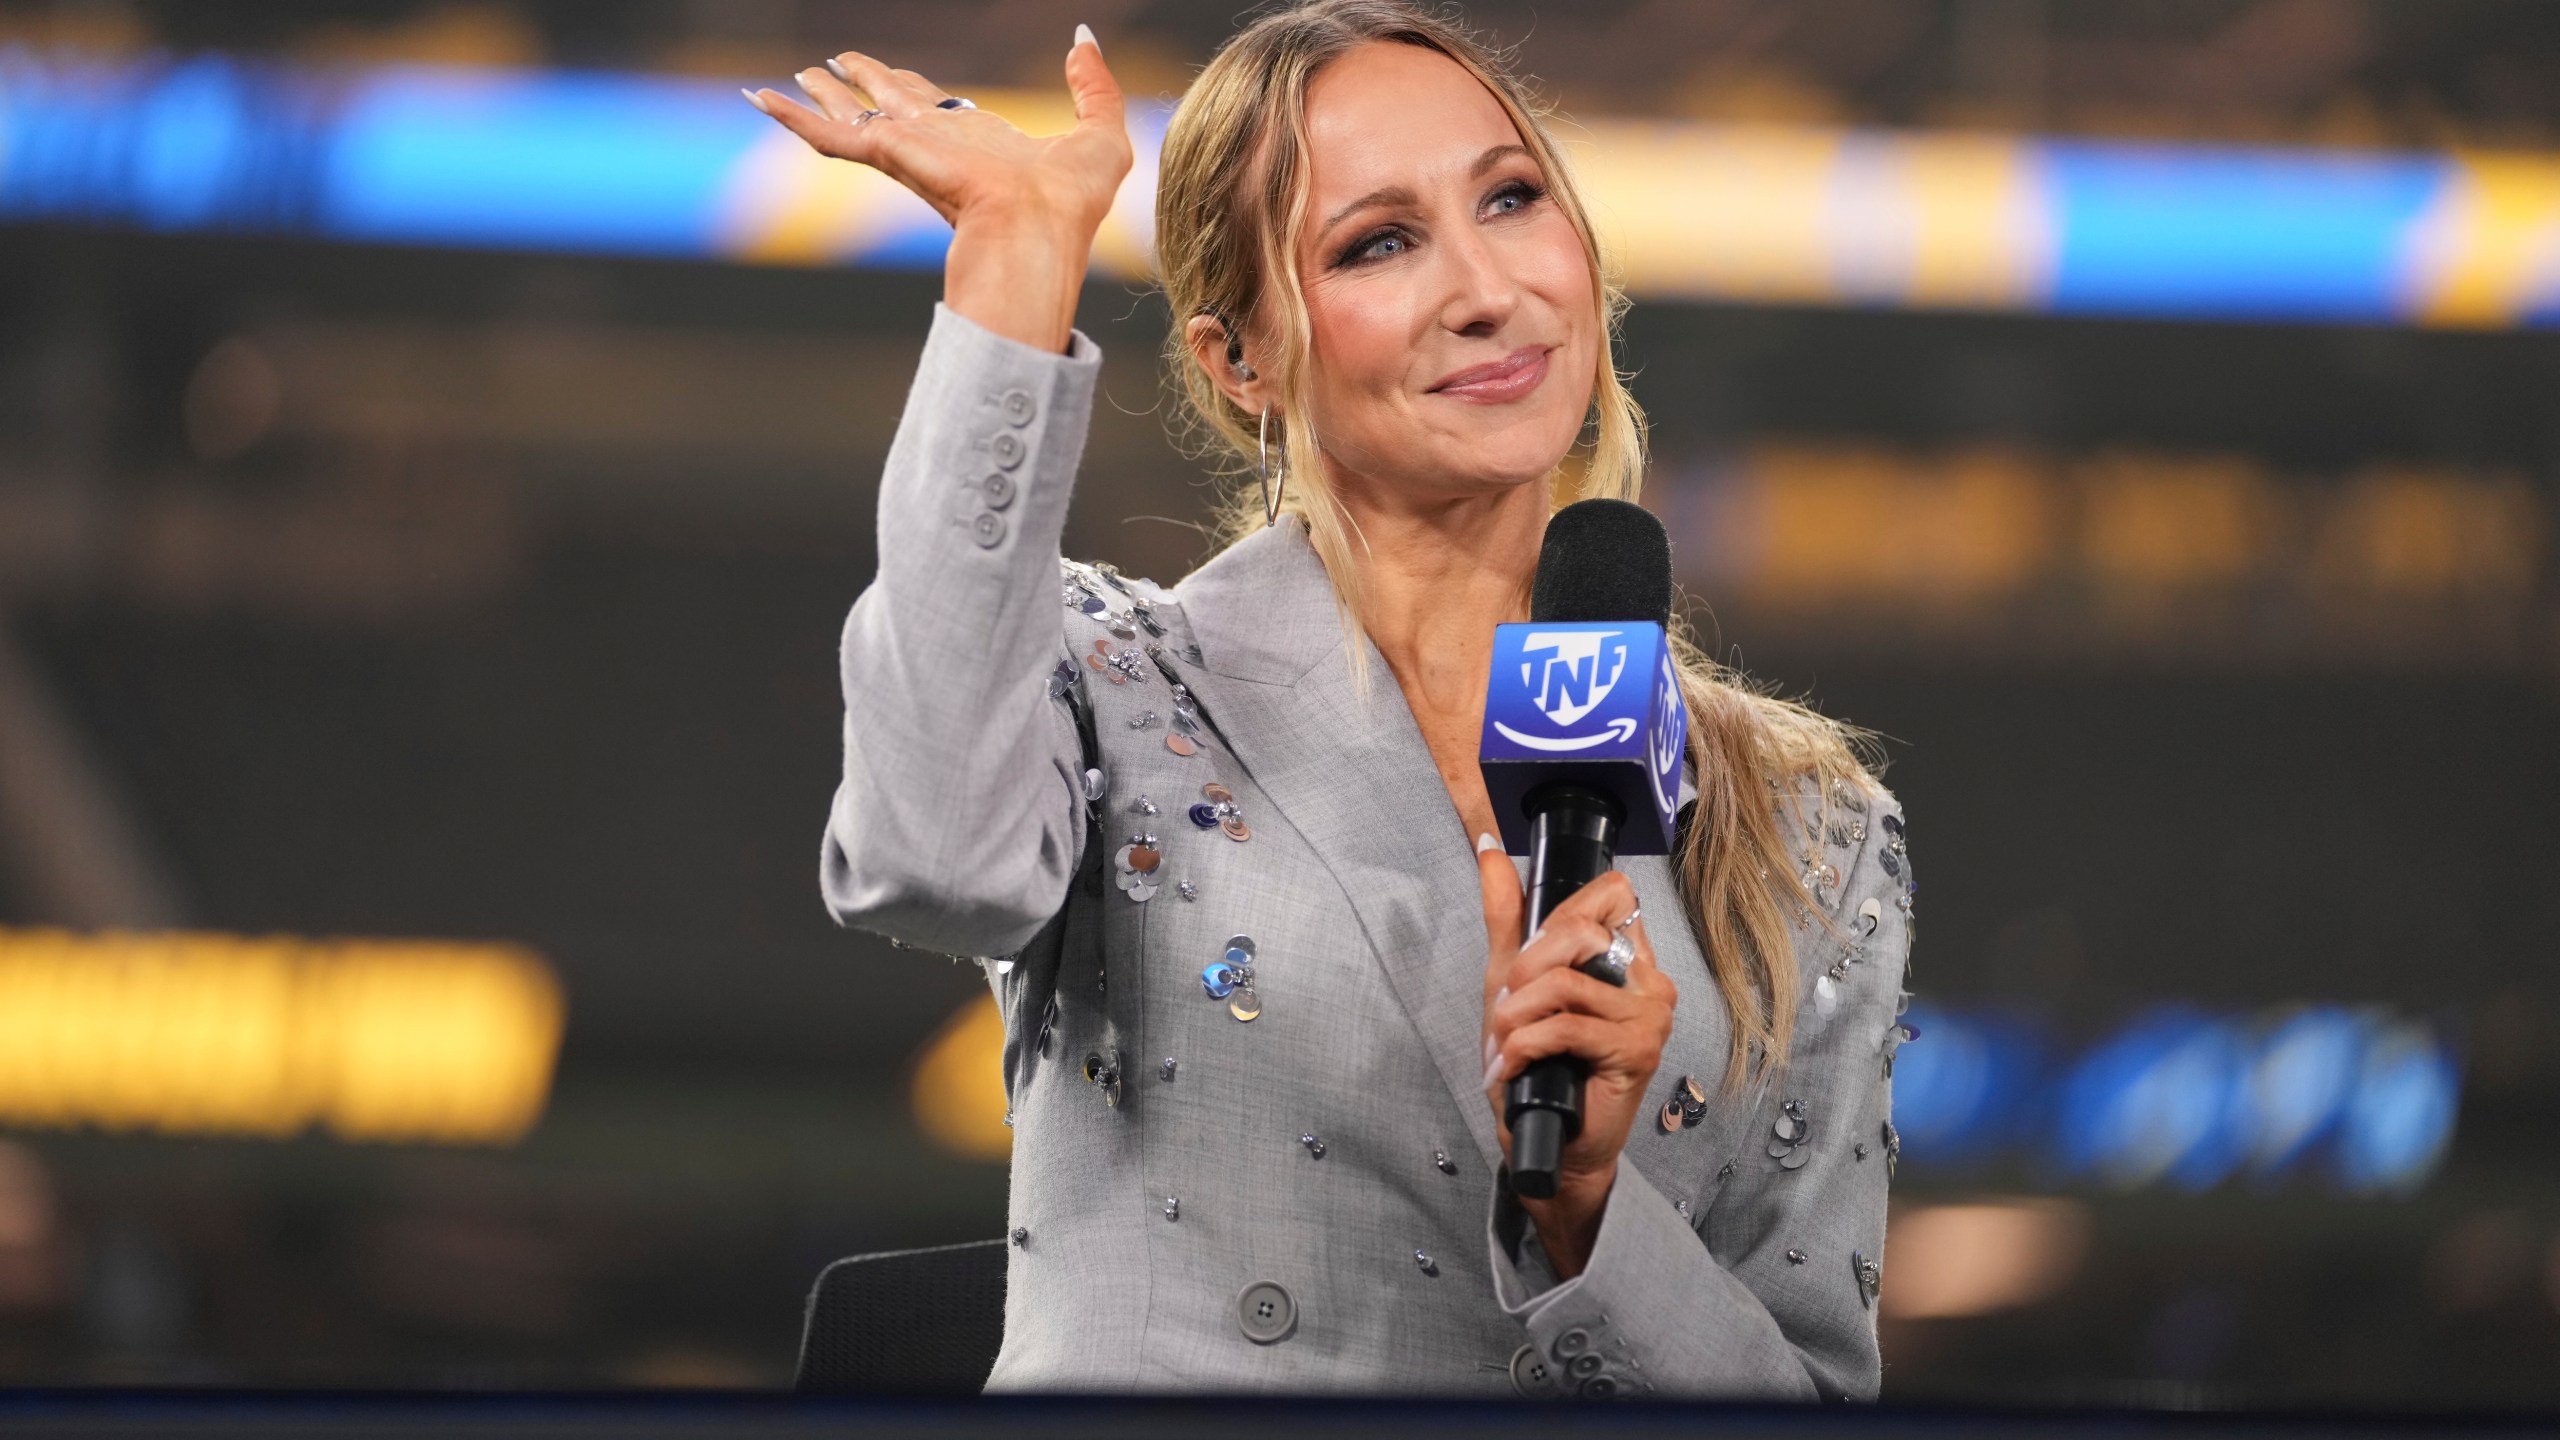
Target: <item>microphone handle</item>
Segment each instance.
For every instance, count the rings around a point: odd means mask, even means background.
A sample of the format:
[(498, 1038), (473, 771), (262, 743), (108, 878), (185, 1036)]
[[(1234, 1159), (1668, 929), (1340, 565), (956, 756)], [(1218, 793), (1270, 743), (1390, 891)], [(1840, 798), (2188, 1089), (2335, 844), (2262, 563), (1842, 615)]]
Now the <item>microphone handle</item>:
[[(1560, 903), (1613, 867), (1615, 840), (1624, 817), (1616, 799), (1580, 785), (1554, 784), (1532, 791), (1523, 804), (1531, 819), (1531, 854), (1527, 912), (1529, 933), (1533, 934)], [(1533, 1199), (1551, 1198), (1556, 1192), (1563, 1149), (1579, 1134), (1588, 1064), (1578, 1056), (1560, 1055), (1535, 1061), (1507, 1087), (1505, 1118), (1511, 1133), (1511, 1184), (1516, 1195)], [(1589, 959), (1581, 965), (1590, 974)]]

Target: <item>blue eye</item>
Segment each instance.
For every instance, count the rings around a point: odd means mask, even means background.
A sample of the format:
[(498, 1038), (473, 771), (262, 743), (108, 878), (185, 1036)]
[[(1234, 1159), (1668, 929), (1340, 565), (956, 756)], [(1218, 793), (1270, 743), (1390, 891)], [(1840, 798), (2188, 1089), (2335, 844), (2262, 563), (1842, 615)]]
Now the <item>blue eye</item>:
[(1404, 253), (1410, 246), (1409, 237), (1397, 230), (1385, 230), (1360, 239), (1344, 250), (1335, 263), (1339, 266), (1358, 265)]

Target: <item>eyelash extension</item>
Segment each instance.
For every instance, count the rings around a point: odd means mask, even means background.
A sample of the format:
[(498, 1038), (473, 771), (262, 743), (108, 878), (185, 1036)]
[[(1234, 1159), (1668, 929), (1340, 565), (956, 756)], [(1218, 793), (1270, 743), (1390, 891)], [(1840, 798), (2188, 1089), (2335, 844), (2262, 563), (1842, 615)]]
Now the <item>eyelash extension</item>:
[[(1350, 242), (1334, 259), (1332, 268), (1344, 268), (1368, 263), (1367, 249), (1380, 240), (1404, 234), (1400, 226), (1386, 226), (1367, 233)], [(1545, 185), (1527, 180), (1513, 180), (1500, 187), (1488, 197), (1488, 201), (1507, 195), (1518, 195), (1523, 199), (1525, 208), (1548, 198), (1549, 190)]]

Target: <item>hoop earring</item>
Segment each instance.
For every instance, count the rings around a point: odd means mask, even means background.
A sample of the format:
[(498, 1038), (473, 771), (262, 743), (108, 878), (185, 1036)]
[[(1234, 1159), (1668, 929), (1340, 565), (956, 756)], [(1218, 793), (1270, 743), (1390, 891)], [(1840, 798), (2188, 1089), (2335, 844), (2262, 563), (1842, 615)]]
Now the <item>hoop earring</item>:
[(1275, 479), (1270, 462), (1269, 407), (1265, 405), (1261, 412), (1258, 440), (1259, 450), (1257, 472), (1266, 519), (1266, 529), (1275, 525), (1285, 493), (1288, 457), (1285, 436), (1281, 448), (1281, 462)]

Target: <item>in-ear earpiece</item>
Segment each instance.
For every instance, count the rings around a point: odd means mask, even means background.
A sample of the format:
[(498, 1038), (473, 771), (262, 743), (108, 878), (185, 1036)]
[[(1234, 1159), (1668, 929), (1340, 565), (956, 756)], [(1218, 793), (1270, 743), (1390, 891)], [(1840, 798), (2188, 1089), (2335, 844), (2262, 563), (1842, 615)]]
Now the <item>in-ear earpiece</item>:
[(1223, 313), (1213, 308), (1201, 312), (1206, 316), (1213, 319), (1227, 336), (1226, 359), (1239, 378), (1248, 381), (1258, 378), (1255, 369), (1243, 361), (1243, 350), (1241, 338)]

